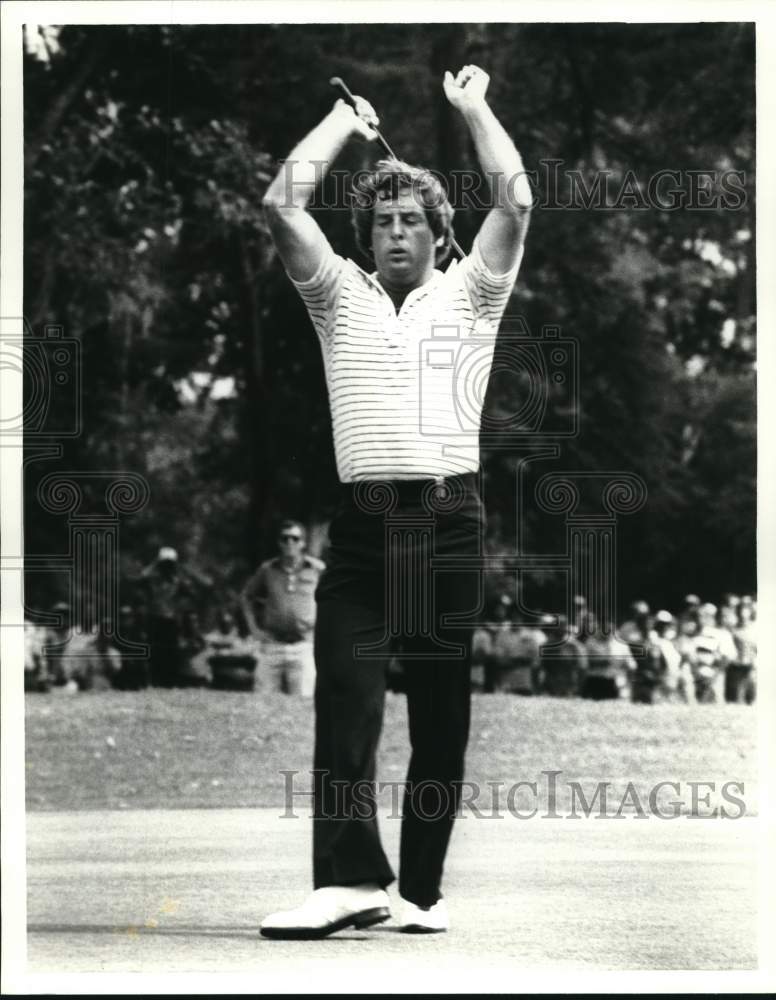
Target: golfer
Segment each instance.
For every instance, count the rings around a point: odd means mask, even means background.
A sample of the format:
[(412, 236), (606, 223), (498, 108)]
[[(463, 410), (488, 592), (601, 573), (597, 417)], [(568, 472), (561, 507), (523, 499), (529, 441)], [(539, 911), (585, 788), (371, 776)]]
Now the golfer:
[[(389, 656), (399, 655), (405, 668), (411, 754), (403, 802), (399, 865), (400, 929), (409, 932), (447, 931), (448, 915), (440, 889), (446, 852), (460, 797), (470, 713), (470, 645), (483, 598), (479, 571), (432, 572), (430, 560), (481, 555), (484, 512), (478, 489), (479, 452), (476, 433), (462, 426), (458, 395), (468, 390), (449, 358), (476, 355), (478, 372), (490, 368), (498, 326), (519, 269), (532, 195), (518, 152), (486, 102), (489, 75), (469, 64), (455, 76), (446, 72), (442, 86), (448, 101), (463, 115), (491, 190), (491, 207), (467, 257), (439, 270), (451, 247), (453, 211), (441, 185), (428, 171), (391, 159), (378, 162), (373, 172), (358, 179), (351, 208), (357, 244), (376, 266), (371, 274), (336, 253), (307, 209), (321, 173), (353, 136), (374, 141), (379, 122), (370, 103), (356, 97), (355, 109), (342, 101), (292, 151), (264, 198), (268, 223), (287, 272), (306, 305), (322, 347), (342, 501), (330, 527), (330, 554), (317, 590), (314, 784), (313, 793), (313, 891), (298, 908), (270, 915), (261, 924), (262, 935), (277, 938), (317, 938), (349, 926), (366, 927), (391, 917), (387, 887), (396, 877), (380, 843), (374, 786)], [(425, 366), (427, 340), (444, 347), (445, 364)], [(483, 393), (464, 402), (480, 419)]]

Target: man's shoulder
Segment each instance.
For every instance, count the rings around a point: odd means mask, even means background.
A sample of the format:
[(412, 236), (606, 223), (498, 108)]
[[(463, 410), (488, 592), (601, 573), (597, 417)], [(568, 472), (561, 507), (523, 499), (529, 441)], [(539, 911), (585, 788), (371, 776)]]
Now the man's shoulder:
[(306, 554), (303, 558), (306, 566), (315, 570), (318, 572), (322, 572), (325, 568), (325, 563), (321, 560), (313, 556)]

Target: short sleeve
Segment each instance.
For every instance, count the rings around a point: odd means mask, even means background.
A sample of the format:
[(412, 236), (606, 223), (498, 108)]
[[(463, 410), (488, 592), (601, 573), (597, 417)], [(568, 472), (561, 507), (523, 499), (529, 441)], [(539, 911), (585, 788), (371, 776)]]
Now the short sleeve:
[(479, 245), (479, 235), (474, 240), (471, 252), (462, 263), (465, 283), (475, 314), (475, 318), (498, 327), (510, 297), (522, 259), (524, 247), (521, 246), (517, 259), (511, 269), (503, 275), (496, 274), (488, 268), (482, 256)]
[(330, 334), (340, 292), (344, 278), (345, 260), (334, 252), (329, 244), (316, 273), (306, 281), (291, 280), (305, 304), (317, 334), (322, 341), (327, 341)]

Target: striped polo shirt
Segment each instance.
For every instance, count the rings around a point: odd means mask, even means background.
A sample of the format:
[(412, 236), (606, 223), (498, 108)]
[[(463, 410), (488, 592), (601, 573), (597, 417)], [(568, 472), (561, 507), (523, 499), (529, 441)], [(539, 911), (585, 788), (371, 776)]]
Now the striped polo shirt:
[(435, 269), (429, 281), (409, 293), (398, 312), (376, 277), (336, 253), (329, 247), (314, 277), (304, 282), (293, 281), (307, 308), (321, 345), (329, 398), (338, 475), (342, 483), (384, 479), (407, 480), (449, 476), (478, 470), (480, 420), (499, 324), (511, 292), (523, 253), (508, 274), (496, 275), (485, 266), (476, 238), (470, 255), (449, 265), (445, 273)]

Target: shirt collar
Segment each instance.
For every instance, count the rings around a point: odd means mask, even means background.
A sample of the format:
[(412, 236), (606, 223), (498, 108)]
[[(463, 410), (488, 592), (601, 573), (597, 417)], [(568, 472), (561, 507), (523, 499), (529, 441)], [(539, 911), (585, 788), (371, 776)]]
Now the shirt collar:
[[(427, 294), (432, 288), (436, 286), (446, 273), (434, 268), (428, 281), (409, 292), (405, 299), (405, 303), (412, 297), (423, 294)], [(366, 279), (384, 295), (389, 298), (388, 293), (382, 285), (379, 280), (377, 271), (373, 271), (371, 274), (366, 272), (359, 268), (359, 269)]]

